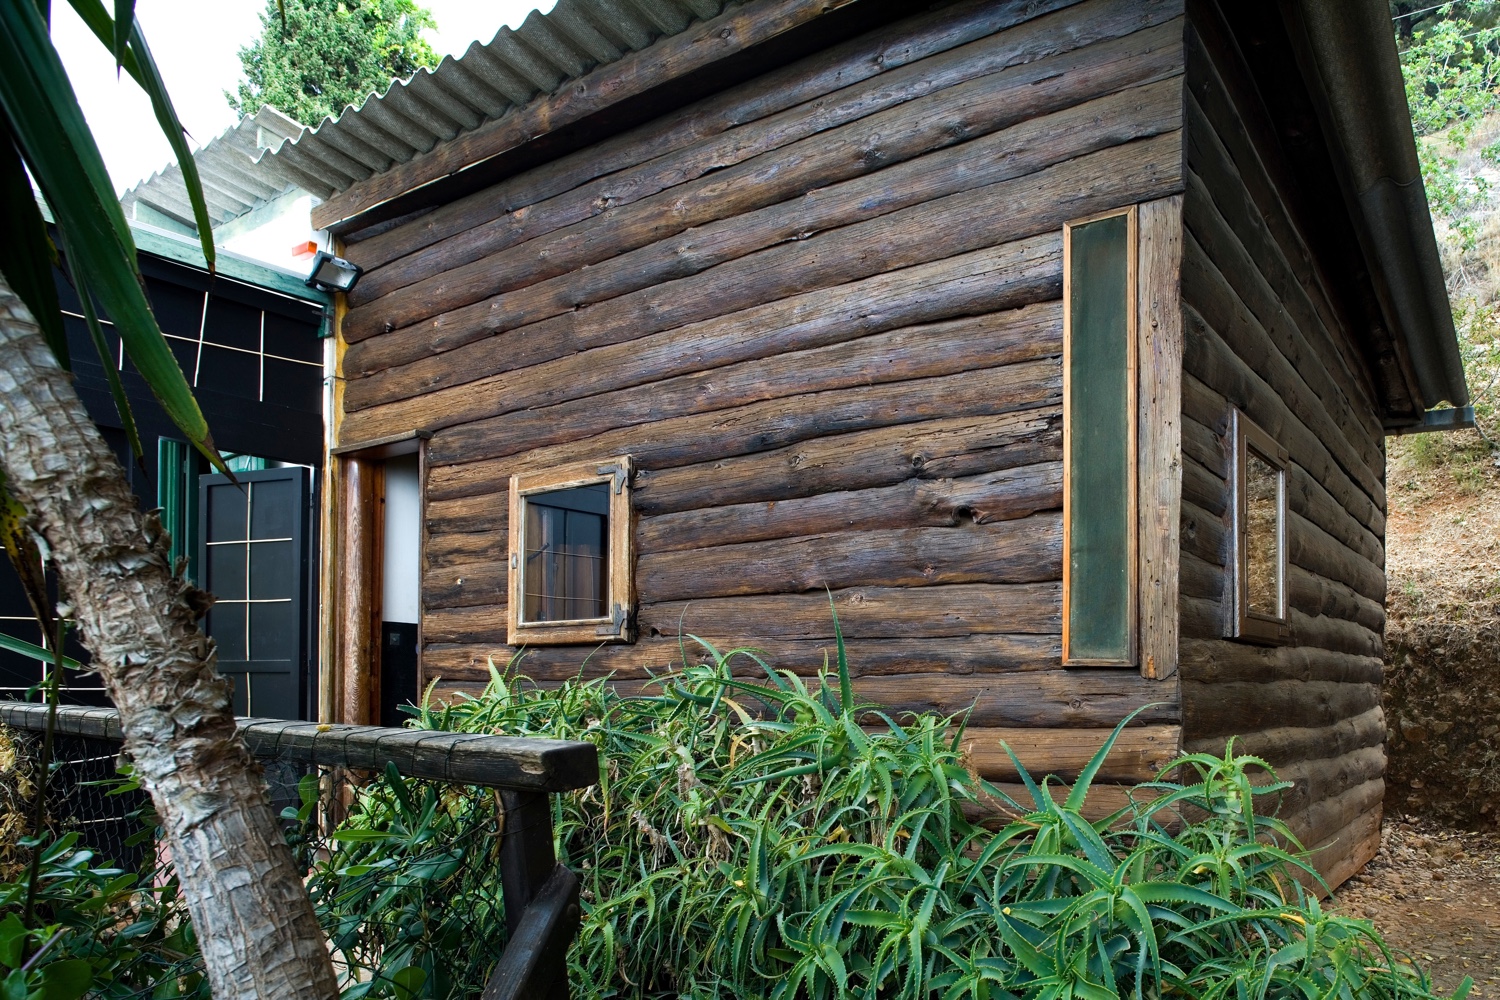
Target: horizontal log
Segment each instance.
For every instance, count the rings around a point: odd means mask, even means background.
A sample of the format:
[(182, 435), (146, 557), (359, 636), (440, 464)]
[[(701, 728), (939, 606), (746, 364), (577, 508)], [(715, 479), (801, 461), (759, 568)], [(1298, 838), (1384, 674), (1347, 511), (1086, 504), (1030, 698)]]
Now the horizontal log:
[(1287, 553), (1289, 561), (1321, 575), (1348, 585), (1371, 600), (1382, 603), (1385, 599), (1386, 581), (1383, 567), (1352, 551), (1337, 539), (1295, 511), (1289, 511), (1287, 519)]
[[(559, 290), (539, 301), (563, 297), (576, 303), (599, 302), (654, 283), (702, 271), (791, 240), (861, 223), (987, 186), (1086, 153), (1181, 126), (1181, 81), (1167, 80), (1078, 104), (1096, 91), (1077, 91), (1082, 75), (1023, 66), (1016, 73), (988, 76), (877, 115), (828, 137), (818, 137), (534, 239), (463, 266), (432, 276), (347, 313), (342, 328), (350, 344), (489, 302), (477, 315), (529, 315), (514, 302), (526, 290), (556, 284)], [(1107, 64), (1122, 67), (1107, 87), (1175, 74), (1180, 68), (1180, 40), (1163, 37), (1151, 56)], [(351, 387), (351, 409), (401, 398), (401, 382), (377, 377)]]
[[(838, 127), (987, 72), (1033, 61), (1042, 55), (1108, 39), (1113, 19), (1102, 10), (1080, 25), (1054, 18), (1016, 25), (1072, 0), (1053, 0), (1028, 10), (971, 1), (884, 27), (647, 123), (447, 204), (403, 226), (359, 242), (357, 259), (374, 275), (389, 274), (356, 301), (368, 301), (423, 275), (460, 266), (526, 239), (736, 165), (796, 141)], [(1173, 16), (1172, 4), (1153, 4), (1158, 18)], [(1128, 10), (1129, 4), (1116, 0), (1094, 6)], [(1121, 25), (1124, 32), (1146, 29), (1147, 21)]]
[[(1054, 233), (801, 295), (634, 338), (623, 331), (600, 344), (585, 325), (594, 322), (574, 315), (498, 338), (507, 348), (498, 364), (525, 369), (503, 372), (435, 395), (443, 409), (423, 411), (416, 403), (404, 402), (348, 415), (341, 436), (362, 439), (399, 424), (438, 424), (436, 449), (444, 447), (443, 427), (517, 411), (518, 406), (495, 393), (514, 393), (526, 407), (545, 407), (746, 361), (812, 349), (919, 324), (1007, 309), (1058, 298), (1061, 285), (1061, 239)], [(454, 364), (467, 363), (462, 353), (451, 358)], [(641, 327), (650, 326), (649, 317), (641, 316)]]
[(1383, 634), (1386, 618), (1383, 606), (1342, 583), (1324, 577), (1293, 564), (1288, 571), (1288, 599), (1291, 606), (1310, 616), (1322, 615), (1351, 621), (1378, 635)]
[[(1220, 480), (1227, 480), (1232, 473), (1228, 443), (1222, 431), (1212, 429), (1188, 412), (1188, 402), (1184, 402), (1183, 443), (1184, 455), (1191, 458)], [(1194, 381), (1196, 387), (1203, 388), (1201, 382)]]
[[(1180, 593), (1184, 596), (1205, 600), (1218, 605), (1226, 605), (1231, 598), (1229, 577), (1224, 567), (1207, 561), (1192, 553), (1184, 551), (1180, 557)], [(1212, 637), (1220, 637), (1223, 632), (1215, 632)]]
[(495, 552), (487, 559), (464, 563), (426, 567), (423, 572), (421, 588), (422, 604), (425, 610), (436, 608), (471, 607), (490, 605), (504, 606), (508, 599), (508, 570), (505, 539), (497, 539)]
[[(991, 781), (1019, 782), (1017, 766), (1001, 745), (1006, 744), (1035, 781), (1047, 775), (1070, 782), (1076, 779), (1114, 730), (1109, 729), (993, 728), (966, 728), (961, 743), (969, 770)], [(1181, 729), (1174, 725), (1128, 726), (1120, 732), (1097, 774), (1097, 781), (1135, 783), (1153, 780), (1159, 771), (1178, 757)]]
[(429, 541), (444, 534), (466, 532), (498, 532), (503, 539), (508, 519), (508, 489), (503, 492), (486, 493), (449, 499), (426, 498), (423, 514)]
[[(646, 515), (692, 510), (729, 503), (772, 502), (836, 491), (890, 485), (912, 478), (945, 479), (1061, 460), (1059, 413), (1050, 407), (986, 416), (953, 418), (822, 437), (759, 453), (638, 474), (633, 502), (636, 509)], [(1008, 392), (1018, 400), (1040, 387), (1049, 392), (1060, 391), (1060, 367), (1050, 364), (1017, 366), (1015, 385)], [(1044, 506), (1061, 507), (1061, 494)]]
[[(859, 677), (855, 685), (856, 697), (897, 715), (929, 713), (945, 718), (967, 713), (968, 725), (980, 727), (1111, 727), (1136, 709), (1148, 706), (1135, 720), (1141, 725), (1176, 722), (1176, 706), (1170, 703), (1170, 689), (1128, 670), (1043, 670), (959, 678), (950, 674), (915, 674)], [(479, 677), (470, 680), (440, 683), (437, 690), (439, 698), (459, 690), (473, 691)], [(659, 690), (655, 683), (624, 679), (614, 684), (623, 693), (635, 693), (648, 684), (652, 691)], [(593, 676), (591, 669), (582, 676)]]
[(1226, 602), (1210, 597), (1200, 597), (1181, 592), (1178, 599), (1178, 607), (1181, 636), (1192, 638), (1211, 638), (1224, 636), (1229, 630), (1228, 624), (1230, 612)]
[(1037, 419), (1053, 420), (1061, 396), (1056, 362), (1047, 361), (931, 378), (766, 401), (724, 411), (668, 419), (500, 459), (429, 468), (427, 497), (431, 500), (507, 491), (510, 475), (621, 454), (632, 454), (642, 479), (663, 469), (774, 449), (817, 438), (919, 422), (961, 413), (976, 417), (1035, 410)]
[[(1326, 886), (1335, 889), (1363, 868), (1379, 851), (1381, 844), (1382, 803), (1385, 785), (1383, 780), (1375, 779), (1336, 798), (1311, 805), (1292, 825), (1306, 849), (1311, 852), (1309, 862), (1320, 874)], [(1313, 891), (1324, 896), (1323, 886), (1312, 886)], [(1348, 821), (1338, 825), (1334, 816)]]
[(638, 628), (643, 635), (672, 638), (681, 634), (744, 636), (748, 641), (833, 639), (834, 608), (845, 639), (912, 638), (940, 639), (958, 636), (1029, 633), (1060, 634), (1061, 590), (1056, 582), (1005, 585), (981, 584), (906, 588), (866, 587), (823, 593), (749, 596), (644, 604), (638, 612)]
[(754, 594), (789, 593), (857, 586), (919, 586), (966, 583), (1031, 583), (1061, 579), (1061, 516), (1049, 513), (1012, 521), (947, 528), (922, 528), (835, 533), (802, 537), (793, 546), (774, 541), (735, 544), (682, 552), (640, 553), (637, 566), (637, 588), (643, 602)]
[[(1056, 583), (1008, 585), (966, 585), (907, 588), (867, 587), (831, 593), (845, 639), (918, 638), (935, 639), (994, 634), (1060, 634), (1060, 588)], [(829, 594), (768, 595), (643, 604), (637, 611), (637, 628), (643, 637), (674, 639), (688, 634), (743, 637), (744, 641), (832, 639), (834, 634)], [(428, 609), (423, 620), (423, 640), (431, 644), (505, 642), (507, 621), (504, 606)]]
[[(658, 637), (643, 634), (634, 644), (587, 647), (547, 646), (516, 650), (499, 641), (428, 645), (422, 652), (424, 684), (437, 677), (460, 683), (486, 682), (490, 660), (502, 667), (519, 655), (521, 674), (538, 681), (552, 682), (577, 676), (608, 676), (633, 682), (681, 669), (685, 655), (689, 663), (715, 662), (702, 640), (723, 656), (737, 650), (750, 650), (777, 669), (812, 675), (837, 659), (834, 641), (761, 639), (742, 634), (679, 636), (674, 632)], [(852, 674), (857, 677), (926, 673), (962, 676), (989, 676), (1002, 672), (1059, 670), (1060, 666), (1060, 636), (1044, 634), (984, 634), (943, 640), (887, 638), (846, 640), (846, 650)], [(764, 667), (742, 652), (729, 658), (736, 677), (764, 680)]]
[(1217, 517), (1223, 517), (1228, 509), (1231, 498), (1231, 487), (1227, 481), (1207, 468), (1184, 449), (1182, 468), (1182, 495), (1207, 514)]
[(1310, 647), (1261, 647), (1224, 639), (1203, 640), (1184, 639), (1180, 646), (1185, 678), (1211, 689), (1216, 684), (1290, 682), (1380, 685), (1383, 675), (1383, 662), (1378, 656), (1359, 656)]
[[(982, 796), (980, 802), (963, 805), (965, 816), (972, 822), (998, 832), (1008, 823), (1038, 809), (1029, 790), (1022, 783), (998, 782), (994, 785), (1021, 809), (1017, 811), (1000, 799), (990, 796)], [(1133, 801), (1148, 801), (1155, 796), (1148, 790), (1137, 790), (1129, 786), (1100, 781), (1091, 785), (1080, 811), (1085, 819), (1095, 823), (1130, 807)], [(1053, 801), (1061, 806), (1072, 792), (1072, 785), (1066, 782), (1047, 782), (1046, 790)]]
[(1232, 557), (1232, 536), (1223, 517), (1215, 516), (1199, 507), (1185, 496), (1181, 504), (1181, 545), (1183, 553), (1190, 553), (1207, 562), (1223, 566), (1228, 565)]
[[(803, 350), (791, 350), (552, 405), (510, 412), (449, 428), (436, 435), (430, 446), (430, 461), (442, 463), (497, 457), (631, 426), (799, 394), (938, 376), (1034, 360), (1061, 353), (1061, 305), (1055, 301), (1010, 310), (890, 331)], [(699, 362), (712, 363), (720, 350), (744, 351), (746, 337), (729, 331), (723, 343), (694, 356)]]
[[(1386, 731), (1384, 713), (1380, 707), (1375, 707), (1357, 716), (1340, 720), (1330, 726), (1308, 728), (1285, 726), (1234, 736), (1234, 754), (1259, 756), (1277, 768), (1295, 762), (1336, 757), (1383, 744)], [(1221, 755), (1226, 751), (1227, 737), (1185, 739), (1184, 749), (1188, 752), (1205, 752)]]
[(1239, 735), (1281, 726), (1311, 728), (1330, 725), (1366, 712), (1380, 705), (1380, 687), (1375, 684), (1316, 681), (1274, 681), (1261, 683), (1220, 681), (1208, 685), (1185, 676), (1182, 682), (1183, 725), (1188, 739), (1195, 740), (1216, 736)]
[(636, 529), (639, 550), (660, 552), (839, 531), (873, 530), (903, 527), (953, 527), (966, 520), (981, 524), (1024, 517), (1061, 506), (1061, 462), (1056, 460), (959, 478), (908, 479), (896, 485), (692, 510), (641, 518)]
[[(452, 370), (478, 375), (517, 367), (516, 357), (531, 360), (522, 345), (543, 343), (546, 356), (562, 357), (574, 351), (615, 344), (804, 293), (1055, 231), (1065, 220), (1118, 205), (1173, 193), (1181, 187), (1180, 133), (1174, 131), (1081, 156), (1044, 169), (754, 253), (686, 277), (655, 276), (650, 285), (621, 295), (614, 287), (594, 297), (581, 284), (605, 279), (606, 267), (577, 272), (351, 346), (344, 359), (343, 375), (352, 378), (464, 346), (475, 345), (431, 373), (435, 377)], [(413, 390), (429, 391), (430, 380), (409, 375)], [(941, 242), (930, 239), (934, 230), (945, 233)], [(1006, 213), (992, 211), (995, 204), (1007, 205)]]

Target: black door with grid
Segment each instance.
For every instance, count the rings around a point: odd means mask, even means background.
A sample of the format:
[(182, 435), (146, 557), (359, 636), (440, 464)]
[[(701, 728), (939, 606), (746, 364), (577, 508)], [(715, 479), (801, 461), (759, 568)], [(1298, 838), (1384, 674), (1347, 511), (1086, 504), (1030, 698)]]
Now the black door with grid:
[(217, 643), (219, 671), (234, 683), (234, 713), (265, 718), (302, 719), (309, 715), (310, 642), (306, 618), (309, 564), (309, 470), (301, 466), (235, 473), (238, 485), (222, 475), (202, 475), (199, 480), (199, 570), (202, 586), (217, 598), (205, 621), (205, 630)]

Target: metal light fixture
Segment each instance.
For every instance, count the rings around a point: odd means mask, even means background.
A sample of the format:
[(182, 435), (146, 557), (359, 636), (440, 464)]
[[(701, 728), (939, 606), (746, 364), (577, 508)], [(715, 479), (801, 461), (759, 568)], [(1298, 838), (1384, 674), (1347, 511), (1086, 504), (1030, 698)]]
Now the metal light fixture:
[(348, 292), (353, 290), (363, 272), (362, 268), (351, 262), (328, 252), (319, 250), (315, 255), (311, 273), (305, 280), (306, 285), (325, 292)]

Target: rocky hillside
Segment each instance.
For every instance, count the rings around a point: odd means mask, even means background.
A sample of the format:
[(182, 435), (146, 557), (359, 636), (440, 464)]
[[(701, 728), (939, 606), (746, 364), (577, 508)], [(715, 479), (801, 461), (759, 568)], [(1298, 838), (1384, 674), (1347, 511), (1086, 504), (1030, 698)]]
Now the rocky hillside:
[(1500, 114), (1482, 120), (1462, 150), (1451, 150), (1474, 193), (1469, 210), (1437, 225), (1480, 430), (1388, 438), (1388, 597), (1386, 701), (1389, 758), (1387, 812), (1419, 815), (1481, 829), (1500, 828), (1500, 451), (1488, 440), (1500, 433), (1496, 410), (1497, 378), (1500, 374), (1500, 169), (1478, 152), (1500, 138)]

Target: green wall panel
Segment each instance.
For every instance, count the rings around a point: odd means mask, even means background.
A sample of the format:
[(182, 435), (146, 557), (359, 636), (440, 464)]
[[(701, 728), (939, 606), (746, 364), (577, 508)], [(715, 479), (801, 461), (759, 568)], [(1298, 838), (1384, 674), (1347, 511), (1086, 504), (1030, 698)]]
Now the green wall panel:
[(1069, 257), (1068, 404), (1068, 550), (1067, 617), (1069, 661), (1135, 662), (1132, 640), (1133, 600), (1132, 540), (1135, 528), (1132, 508), (1133, 426), (1131, 343), (1130, 233), (1128, 216), (1118, 215), (1072, 227)]

